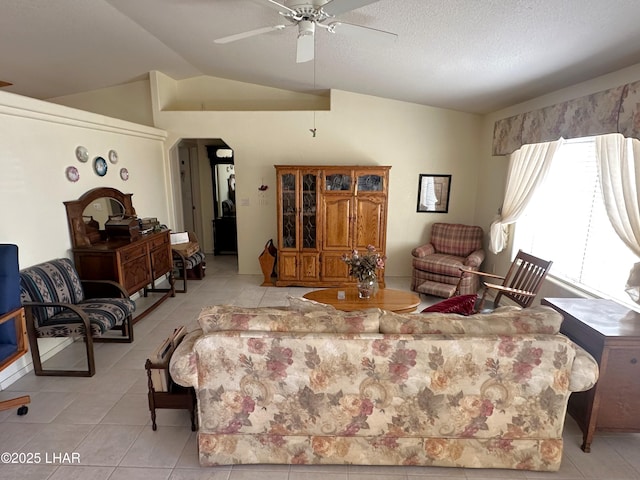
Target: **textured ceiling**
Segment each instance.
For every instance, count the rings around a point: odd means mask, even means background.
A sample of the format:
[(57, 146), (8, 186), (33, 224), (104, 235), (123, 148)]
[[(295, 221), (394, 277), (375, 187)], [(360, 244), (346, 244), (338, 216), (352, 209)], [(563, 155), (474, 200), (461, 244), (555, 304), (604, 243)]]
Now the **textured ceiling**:
[[(295, 63), (296, 31), (294, 27), (222, 45), (212, 43), (215, 38), (285, 22), (268, 0), (0, 0), (0, 79), (15, 84), (2, 90), (38, 98), (51, 98), (124, 83), (144, 77), (150, 70), (158, 70), (177, 79), (207, 75), (299, 91), (333, 88), (469, 112), (486, 113), (640, 62), (640, 0), (384, 0), (340, 15), (337, 19), (399, 34), (396, 43), (382, 47), (322, 29), (316, 32), (316, 62)], [(290, 5), (301, 0), (281, 0)]]

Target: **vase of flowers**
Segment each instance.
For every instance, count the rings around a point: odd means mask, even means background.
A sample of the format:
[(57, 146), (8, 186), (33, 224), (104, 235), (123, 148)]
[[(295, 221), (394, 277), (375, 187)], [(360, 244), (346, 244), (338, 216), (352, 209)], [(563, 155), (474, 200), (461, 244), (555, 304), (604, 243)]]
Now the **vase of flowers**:
[(377, 252), (374, 246), (368, 245), (365, 253), (360, 254), (357, 250), (353, 250), (351, 255), (344, 254), (342, 259), (349, 267), (349, 275), (356, 278), (359, 296), (359, 298), (370, 298), (374, 293), (377, 282), (377, 270), (384, 268), (386, 257)]

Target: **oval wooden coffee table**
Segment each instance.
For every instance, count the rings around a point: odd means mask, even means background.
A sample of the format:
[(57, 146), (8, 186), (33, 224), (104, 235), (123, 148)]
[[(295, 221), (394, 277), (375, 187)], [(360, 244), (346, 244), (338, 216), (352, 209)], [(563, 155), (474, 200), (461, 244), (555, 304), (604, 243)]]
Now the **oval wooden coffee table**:
[[(420, 303), (420, 297), (412, 292), (391, 289), (385, 288), (379, 289), (375, 295), (368, 299), (362, 299), (358, 297), (357, 287), (347, 287), (329, 288), (313, 291), (303, 295), (304, 298), (331, 305), (340, 310), (347, 311), (361, 310), (371, 308), (379, 308), (399, 313), (407, 313), (414, 312)], [(339, 299), (338, 297), (338, 292), (345, 292), (345, 299)]]

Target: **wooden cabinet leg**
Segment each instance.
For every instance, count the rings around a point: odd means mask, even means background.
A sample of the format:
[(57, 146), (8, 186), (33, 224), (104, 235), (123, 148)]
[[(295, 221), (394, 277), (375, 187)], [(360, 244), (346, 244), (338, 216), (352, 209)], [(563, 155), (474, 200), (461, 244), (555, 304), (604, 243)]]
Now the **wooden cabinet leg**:
[(152, 426), (152, 430), (155, 431), (157, 430), (156, 417), (156, 413), (155, 408), (151, 410)]

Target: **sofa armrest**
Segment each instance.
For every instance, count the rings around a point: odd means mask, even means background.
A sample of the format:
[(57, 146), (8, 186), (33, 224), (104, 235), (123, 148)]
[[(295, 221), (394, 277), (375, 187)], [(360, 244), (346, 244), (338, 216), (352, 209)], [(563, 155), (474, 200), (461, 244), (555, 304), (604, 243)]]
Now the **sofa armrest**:
[(569, 382), (569, 390), (572, 392), (577, 392), (589, 390), (591, 388), (596, 384), (599, 374), (599, 368), (595, 359), (585, 350), (574, 343), (576, 352)]
[(169, 367), (171, 377), (174, 382), (184, 387), (197, 387), (198, 381), (196, 354), (194, 347), (195, 342), (203, 336), (203, 332), (200, 328), (191, 332), (186, 335), (172, 354)]
[(435, 253), (435, 247), (430, 243), (429, 243), (413, 249), (411, 253), (414, 257), (421, 258)]
[(485, 253), (483, 249), (478, 249), (470, 254), (465, 260), (464, 264), (465, 266), (479, 268), (483, 261), (485, 257)]

